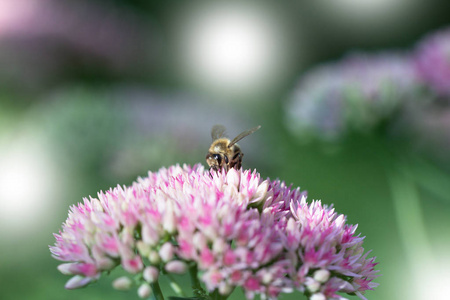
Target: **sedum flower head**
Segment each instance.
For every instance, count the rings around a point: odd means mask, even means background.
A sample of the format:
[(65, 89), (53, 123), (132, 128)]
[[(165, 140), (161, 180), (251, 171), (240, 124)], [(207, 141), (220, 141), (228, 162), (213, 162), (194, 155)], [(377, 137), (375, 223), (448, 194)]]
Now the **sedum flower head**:
[(326, 140), (335, 140), (352, 131), (369, 131), (390, 117), (400, 106), (404, 102), (411, 99), (414, 91), (420, 86), (413, 66), (408, 56), (397, 53), (386, 52), (372, 55), (360, 53), (349, 55), (339, 62), (322, 65), (310, 71), (302, 77), (286, 109), (287, 115), (287, 126), (297, 135), (304, 137), (311, 136)]
[[(275, 300), (279, 294), (296, 289), (311, 297), (337, 298), (337, 292), (360, 294), (377, 286), (372, 281), (376, 276), (374, 258), (368, 258), (362, 247), (363, 237), (355, 236), (356, 226), (345, 224), (345, 217), (334, 212), (331, 207), (323, 206), (320, 201), (306, 202), (306, 192), (291, 188), (279, 181), (262, 180), (256, 171), (233, 169), (211, 174), (200, 165), (182, 167), (176, 165), (141, 178), (128, 187), (119, 187), (98, 193), (96, 198), (85, 198), (83, 203), (71, 207), (68, 218), (59, 234), (55, 234), (56, 242), (50, 249), (54, 258), (65, 262), (57, 268), (64, 274), (75, 275), (67, 283), (66, 288), (76, 288), (84, 286), (100, 278), (102, 272), (111, 270), (120, 264), (124, 270), (131, 274), (138, 274), (141, 281), (137, 283), (139, 295), (150, 294), (148, 283), (156, 281), (161, 273), (183, 273), (194, 266), (199, 272), (198, 277), (209, 292), (215, 291), (225, 296), (232, 292), (235, 287), (242, 287), (249, 300), (256, 294)], [(130, 282), (122, 277), (116, 284), (119, 288), (129, 288)]]
[(418, 47), (417, 45), (415, 60), (417, 69), (422, 80), (426, 82), (430, 88), (438, 94), (444, 96), (450, 96), (450, 27), (447, 27), (429, 35), (419, 42)]

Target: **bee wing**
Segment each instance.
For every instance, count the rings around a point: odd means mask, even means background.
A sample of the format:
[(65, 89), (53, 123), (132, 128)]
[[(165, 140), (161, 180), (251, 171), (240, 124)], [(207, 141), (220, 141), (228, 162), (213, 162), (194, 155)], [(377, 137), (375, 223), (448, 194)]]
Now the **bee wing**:
[(212, 128), (211, 132), (211, 136), (213, 141), (219, 138), (224, 137), (226, 129), (225, 128), (223, 125), (214, 125)]
[(228, 147), (230, 147), (237, 143), (238, 141), (260, 129), (261, 126), (260, 125), (258, 126), (248, 130), (241, 133), (233, 139), (230, 143)]

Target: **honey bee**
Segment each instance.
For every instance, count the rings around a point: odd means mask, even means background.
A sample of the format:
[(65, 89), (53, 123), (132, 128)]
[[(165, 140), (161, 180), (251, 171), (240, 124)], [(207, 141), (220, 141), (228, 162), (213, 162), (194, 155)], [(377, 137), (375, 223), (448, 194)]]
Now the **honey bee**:
[(206, 156), (206, 161), (210, 168), (210, 171), (213, 170), (217, 171), (223, 167), (227, 171), (232, 168), (238, 169), (241, 167), (243, 155), (239, 146), (237, 143), (238, 141), (260, 129), (261, 125), (248, 130), (241, 133), (232, 140), (225, 137), (225, 127), (221, 125), (216, 125), (212, 127), (211, 136), (213, 141)]

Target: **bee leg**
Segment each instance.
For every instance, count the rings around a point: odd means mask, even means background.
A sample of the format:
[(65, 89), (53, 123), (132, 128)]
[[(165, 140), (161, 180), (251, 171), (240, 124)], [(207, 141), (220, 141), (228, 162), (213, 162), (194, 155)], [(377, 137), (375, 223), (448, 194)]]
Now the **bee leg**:
[(242, 166), (242, 161), (244, 154), (241, 152), (240, 152), (238, 162), (238, 164), (239, 168), (238, 166), (239, 170)]
[(230, 165), (236, 169), (238, 170), (240, 169), (242, 165), (242, 160), (243, 154), (241, 151), (240, 153), (236, 153), (236, 154), (233, 158), (232, 163)]
[(213, 174), (212, 171), (215, 171), (216, 173), (218, 172), (218, 168), (215, 166), (211, 166), (209, 169), (209, 174), (211, 178), (213, 178)]

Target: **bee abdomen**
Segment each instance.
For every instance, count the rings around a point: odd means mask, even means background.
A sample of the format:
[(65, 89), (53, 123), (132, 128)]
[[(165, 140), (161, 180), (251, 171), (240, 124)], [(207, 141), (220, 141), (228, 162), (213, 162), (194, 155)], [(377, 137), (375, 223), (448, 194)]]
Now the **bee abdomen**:
[(235, 160), (240, 156), (241, 152), (239, 151), (237, 151), (234, 155), (232, 159), (233, 160)]
[(242, 160), (243, 154), (240, 150), (240, 149), (236, 147), (234, 150), (234, 153), (229, 165), (230, 165), (230, 168), (240, 169), (241, 167)]

